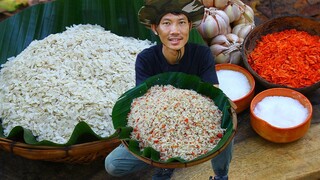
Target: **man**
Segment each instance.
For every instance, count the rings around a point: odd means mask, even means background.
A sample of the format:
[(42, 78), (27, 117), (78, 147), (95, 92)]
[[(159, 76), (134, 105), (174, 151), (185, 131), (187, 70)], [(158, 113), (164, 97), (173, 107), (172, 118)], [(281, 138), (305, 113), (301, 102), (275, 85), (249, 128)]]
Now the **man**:
[[(161, 43), (153, 46), (144, 50), (137, 56), (135, 69), (136, 73), (136, 85), (138, 85), (148, 78), (163, 72), (182, 72), (199, 76), (205, 82), (218, 86), (218, 81), (215, 69), (215, 63), (209, 47), (188, 42), (191, 29), (200, 24), (204, 13), (204, 6), (197, 0), (147, 0), (145, 5), (140, 10), (138, 14), (140, 22), (153, 31), (160, 39)], [(133, 156), (122, 144), (108, 155), (105, 161), (105, 166), (108, 173), (114, 176), (123, 176), (148, 167), (149, 165)], [(215, 175), (214, 179), (228, 179), (228, 170), (232, 155), (232, 151), (233, 141), (220, 154), (211, 160), (212, 165)], [(170, 179), (173, 173), (174, 169), (158, 169), (151, 179)]]

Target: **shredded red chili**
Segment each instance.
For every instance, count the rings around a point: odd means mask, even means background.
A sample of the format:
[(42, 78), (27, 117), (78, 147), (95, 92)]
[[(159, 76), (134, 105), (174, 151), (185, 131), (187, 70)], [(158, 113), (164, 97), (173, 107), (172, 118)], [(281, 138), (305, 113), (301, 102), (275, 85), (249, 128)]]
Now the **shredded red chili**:
[(320, 81), (320, 36), (312, 35), (304, 31), (299, 31), (295, 29), (291, 29), (273, 33), (261, 37), (261, 40), (257, 42), (257, 46), (255, 48), (248, 56), (248, 62), (254, 71), (255, 71), (263, 78), (269, 82), (295, 88), (300, 88), (308, 86)]

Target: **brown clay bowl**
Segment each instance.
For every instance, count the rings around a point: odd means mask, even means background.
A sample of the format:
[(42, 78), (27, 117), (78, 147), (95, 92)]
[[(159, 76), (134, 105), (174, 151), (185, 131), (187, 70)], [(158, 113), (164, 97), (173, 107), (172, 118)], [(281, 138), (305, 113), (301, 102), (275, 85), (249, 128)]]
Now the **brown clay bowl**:
[[(272, 88), (263, 91), (256, 95), (251, 102), (250, 109), (250, 121), (251, 125), (255, 132), (265, 139), (277, 143), (286, 143), (295, 141), (299, 139), (305, 135), (309, 129), (312, 117), (312, 111), (313, 113), (312, 105), (308, 99), (301, 93), (297, 91), (287, 88)], [(257, 104), (261, 101), (267, 96), (280, 96), (289, 97), (297, 100), (308, 110), (308, 114), (306, 119), (301, 123), (295, 126), (286, 128), (278, 127), (271, 125), (271, 124), (255, 115), (254, 110)], [(287, 107), (290, 108), (290, 106)]]
[[(223, 64), (216, 64), (216, 71), (223, 70), (230, 70), (239, 72), (246, 76), (246, 77), (248, 80), (251, 87), (250, 91), (244, 96), (238, 99), (232, 100), (235, 104), (237, 106), (235, 110), (237, 114), (239, 114), (250, 106), (250, 103), (253, 98), (255, 94), (255, 80), (253, 76), (244, 68), (238, 65), (227, 63)], [(234, 88), (235, 92), (237, 89), (238, 88)]]

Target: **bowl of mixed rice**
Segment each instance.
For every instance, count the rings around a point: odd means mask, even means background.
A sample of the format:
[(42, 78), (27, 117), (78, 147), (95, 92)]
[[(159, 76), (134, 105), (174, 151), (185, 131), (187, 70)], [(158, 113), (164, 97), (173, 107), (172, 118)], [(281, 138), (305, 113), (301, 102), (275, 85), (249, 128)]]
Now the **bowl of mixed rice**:
[(201, 82), (198, 77), (181, 73), (172, 72), (157, 75), (150, 78), (140, 85), (128, 91), (121, 96), (116, 103), (113, 109), (112, 116), (114, 127), (118, 130), (121, 141), (133, 155), (151, 165), (164, 168), (171, 168), (186, 167), (198, 164), (213, 158), (221, 152), (231, 141), (234, 137), (237, 125), (237, 120), (235, 111), (231, 106), (229, 100), (221, 90), (208, 83)]

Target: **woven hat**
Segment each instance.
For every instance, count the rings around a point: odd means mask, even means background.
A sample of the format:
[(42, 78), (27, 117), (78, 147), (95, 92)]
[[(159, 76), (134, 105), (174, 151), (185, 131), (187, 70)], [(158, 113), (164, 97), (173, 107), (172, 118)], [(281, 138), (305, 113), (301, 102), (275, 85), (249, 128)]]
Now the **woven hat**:
[(185, 14), (192, 23), (192, 26), (195, 27), (199, 25), (200, 24), (204, 14), (204, 7), (202, 3), (198, 0), (145, 0), (145, 5), (141, 7), (141, 8), (138, 13), (138, 17), (140, 22), (148, 28), (150, 28), (152, 23), (153, 24), (157, 24), (159, 21), (165, 14), (174, 12), (175, 13), (181, 13)]

